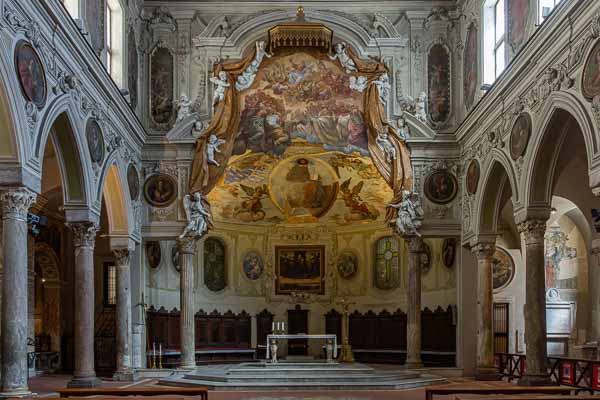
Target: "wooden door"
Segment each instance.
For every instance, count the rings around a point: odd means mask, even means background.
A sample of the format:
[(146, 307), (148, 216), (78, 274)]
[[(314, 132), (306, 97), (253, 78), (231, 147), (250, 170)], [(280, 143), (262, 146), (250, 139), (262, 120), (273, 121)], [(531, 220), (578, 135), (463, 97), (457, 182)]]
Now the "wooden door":
[(493, 308), (493, 320), (494, 342), (494, 353), (508, 353), (509, 347), (509, 303), (494, 303)]
[[(296, 334), (301, 333), (308, 334), (308, 310), (301, 310), (299, 306), (292, 310), (288, 310), (288, 328), (287, 330), (289, 334)], [(289, 340), (288, 347), (288, 355), (308, 355), (308, 341), (305, 339), (295, 339), (293, 340)]]

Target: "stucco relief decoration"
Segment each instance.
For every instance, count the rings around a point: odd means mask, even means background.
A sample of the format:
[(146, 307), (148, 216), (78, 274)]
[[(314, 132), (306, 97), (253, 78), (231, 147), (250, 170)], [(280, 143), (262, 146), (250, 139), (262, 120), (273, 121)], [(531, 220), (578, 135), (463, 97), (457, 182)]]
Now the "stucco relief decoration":
[(430, 119), (434, 126), (443, 124), (449, 119), (451, 108), (451, 97), (450, 76), (451, 72), (450, 61), (450, 54), (446, 46), (439, 44), (434, 44), (431, 48), (428, 55), (428, 114)]
[(463, 67), (463, 96), (466, 107), (468, 111), (472, 107), (474, 102), (478, 84), (478, 64), (477, 29), (474, 23), (472, 23), (468, 26), (464, 52)]
[(173, 86), (174, 72), (174, 62), (173, 55), (169, 49), (159, 44), (152, 53), (150, 70), (151, 94), (150, 98), (151, 108), (151, 119), (158, 128), (168, 128), (174, 117), (174, 90)]
[(514, 52), (517, 52), (522, 46), (525, 41), (530, 11), (529, 0), (509, 0), (507, 5), (508, 7), (508, 34), (509, 42)]
[(26, 41), (22, 40), (17, 43), (15, 50), (15, 68), (24, 97), (30, 102), (41, 109), (45, 104), (47, 96), (47, 88), (46, 77), (42, 62), (34, 48)]
[[(299, 216), (298, 220), (307, 221), (322, 217), (322, 212), (344, 204), (347, 210), (335, 214), (340, 222), (356, 219), (376, 219), (385, 213), (388, 221), (395, 221), (397, 213), (395, 208), (376, 210), (360, 197), (367, 189), (369, 180), (383, 179), (388, 188), (381, 193), (392, 193), (387, 202), (400, 203), (403, 189), (412, 187), (412, 173), (407, 146), (392, 126), (385, 119), (385, 106), (391, 89), (385, 65), (377, 59), (361, 60), (349, 46), (338, 47), (339, 52), (330, 52), (331, 47), (311, 46), (276, 46), (267, 53), (263, 43), (258, 42), (247, 57), (241, 60), (224, 62), (214, 66), (212, 80), (220, 90), (214, 99), (215, 105), (213, 119), (197, 140), (189, 181), (190, 193), (200, 192), (208, 210), (212, 202), (220, 215), (234, 217), (246, 222), (284, 220)], [(274, 188), (290, 179), (313, 194), (307, 197), (296, 197), (290, 204), (296, 204), (286, 209)], [(312, 166), (324, 162), (330, 165), (322, 171), (336, 170), (330, 178), (325, 172), (318, 177), (310, 172)], [(321, 25), (296, 20), (290, 29), (320, 29)], [(339, 174), (340, 168), (355, 171), (355, 176)], [(222, 201), (224, 197), (235, 198), (235, 204)], [(211, 153), (212, 143), (219, 143), (216, 150)], [(381, 137), (388, 140), (383, 147)]]
[(531, 135), (532, 124), (531, 117), (526, 113), (521, 113), (515, 122), (511, 131), (510, 138), (510, 152), (512, 160), (516, 160), (524, 155)]

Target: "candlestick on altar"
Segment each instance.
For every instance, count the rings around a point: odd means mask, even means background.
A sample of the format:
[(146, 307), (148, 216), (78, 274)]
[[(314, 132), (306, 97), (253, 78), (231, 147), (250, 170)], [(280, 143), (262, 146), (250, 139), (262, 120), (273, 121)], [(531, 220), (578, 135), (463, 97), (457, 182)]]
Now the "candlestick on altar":
[(153, 342), (153, 346), (152, 361), (151, 367), (152, 369), (156, 368), (156, 349), (155, 342)]
[(159, 364), (158, 368), (161, 369), (163, 368), (162, 363), (162, 343), (160, 343), (159, 346)]
[(275, 323), (273, 320), (272, 325), (272, 332), (275, 333)]

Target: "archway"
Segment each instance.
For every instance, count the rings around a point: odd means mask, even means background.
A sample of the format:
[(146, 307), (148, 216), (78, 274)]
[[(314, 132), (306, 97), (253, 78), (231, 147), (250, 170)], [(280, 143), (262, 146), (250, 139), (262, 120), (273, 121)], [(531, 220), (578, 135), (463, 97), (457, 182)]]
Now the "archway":
[(60, 298), (61, 282), (59, 264), (59, 259), (50, 245), (44, 242), (37, 242), (35, 245), (34, 261), (35, 265), (35, 313), (36, 321), (35, 325), (36, 347), (36, 351), (49, 352), (60, 352), (61, 323)]

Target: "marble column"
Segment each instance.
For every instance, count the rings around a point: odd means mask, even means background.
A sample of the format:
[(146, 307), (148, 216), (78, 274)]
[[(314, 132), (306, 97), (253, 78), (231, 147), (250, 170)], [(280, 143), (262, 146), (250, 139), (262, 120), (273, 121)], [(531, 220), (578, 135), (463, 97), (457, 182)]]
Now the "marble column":
[(408, 299), (407, 322), (407, 357), (405, 365), (408, 368), (420, 368), (423, 366), (421, 358), (421, 255), (423, 251), (423, 239), (419, 236), (411, 236), (406, 238), (408, 245), (409, 252), (408, 259)]
[(98, 386), (101, 382), (96, 376), (94, 366), (94, 324), (95, 312), (94, 279), (94, 250), (96, 235), (98, 228), (94, 222), (78, 222), (68, 224), (73, 232), (73, 238), (75, 253), (74, 292), (74, 376), (67, 386), (77, 388), (89, 388)]
[(493, 298), (492, 267), (493, 257), (495, 250), (495, 244), (491, 243), (480, 243), (471, 248), (477, 259), (477, 352), (477, 358), (475, 378), (478, 380), (500, 380), (501, 376), (494, 364), (494, 344), (493, 321)]
[(193, 257), (195, 250), (196, 242), (193, 238), (185, 237), (178, 240), (179, 252), (179, 262), (181, 267), (180, 274), (180, 318), (181, 358), (180, 368), (187, 369), (193, 369), (196, 367), (195, 358), (195, 334), (194, 307), (195, 303), (194, 288), (194, 272)]
[(30, 393), (28, 387), (27, 345), (28, 329), (28, 240), (27, 214), (30, 207), (35, 201), (36, 195), (23, 187), (4, 191), (0, 193), (0, 200), (2, 204), (3, 218), (2, 240), (3, 256), (2, 304), (1, 325), (2, 334), (1, 341), (2, 349), (1, 386), (0, 397), (15, 397), (26, 396)]
[(131, 347), (131, 341), (132, 329), (131, 322), (132, 318), (131, 313), (131, 298), (130, 285), (131, 281), (130, 272), (130, 252), (128, 248), (122, 249), (114, 250), (116, 269), (116, 336), (117, 358), (117, 369), (112, 379), (119, 381), (134, 381), (134, 376), (132, 368)]
[(517, 227), (521, 235), (524, 248), (526, 275), (525, 333), (526, 347), (526, 375), (519, 380), (519, 385), (552, 385), (547, 368), (547, 342), (546, 319), (545, 276), (544, 251), (544, 237), (546, 229), (546, 220), (534, 219), (529, 219), (518, 224)]

